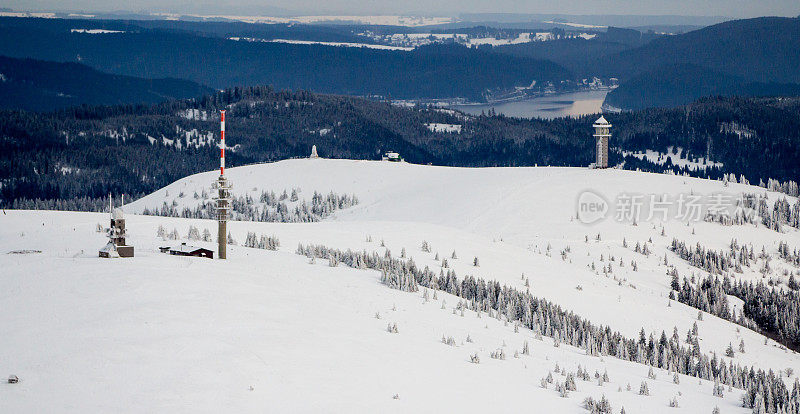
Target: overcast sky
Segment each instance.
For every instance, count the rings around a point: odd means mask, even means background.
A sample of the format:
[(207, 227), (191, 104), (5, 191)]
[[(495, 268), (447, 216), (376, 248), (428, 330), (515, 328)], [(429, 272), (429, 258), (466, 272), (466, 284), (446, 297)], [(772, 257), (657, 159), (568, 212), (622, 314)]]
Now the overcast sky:
[(0, 6), (17, 10), (74, 11), (80, 10), (89, 12), (130, 11), (170, 12), (200, 14), (247, 14), (251, 15), (300, 14), (349, 14), (364, 15), (387, 14), (422, 14), (455, 16), (461, 13), (510, 13), (619, 14), (751, 17), (770, 15), (793, 16), (800, 14), (800, 0), (491, 0), (308, 0), (0, 0)]

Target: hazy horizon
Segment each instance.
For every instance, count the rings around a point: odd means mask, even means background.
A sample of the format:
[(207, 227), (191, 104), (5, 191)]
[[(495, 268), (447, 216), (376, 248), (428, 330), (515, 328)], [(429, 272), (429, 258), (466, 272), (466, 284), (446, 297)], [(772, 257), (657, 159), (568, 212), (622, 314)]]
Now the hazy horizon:
[(560, 2), (556, 5), (549, 1), (537, 0), (526, 1), (514, 0), (499, 0), (489, 3), (476, 0), (443, 0), (434, 4), (423, 0), (374, 0), (367, 5), (349, 0), (328, 0), (322, 8), (316, 0), (275, 0), (268, 2), (253, 0), (217, 1), (207, 0), (141, 0), (134, 2), (118, 0), (78, 0), (70, 1), (48, 0), (0, 0), (0, 8), (8, 8), (21, 11), (38, 11), (104, 13), (116, 12), (242, 15), (381, 15), (385, 14), (457, 16), (461, 14), (484, 13), (592, 15), (717, 17), (743, 18), (765, 16), (799, 16), (800, 4), (795, 0), (776, 0), (757, 2), (741, 0), (709, 0), (700, 2), (684, 0), (669, 2), (658, 0), (608, 0), (602, 1), (568, 0)]

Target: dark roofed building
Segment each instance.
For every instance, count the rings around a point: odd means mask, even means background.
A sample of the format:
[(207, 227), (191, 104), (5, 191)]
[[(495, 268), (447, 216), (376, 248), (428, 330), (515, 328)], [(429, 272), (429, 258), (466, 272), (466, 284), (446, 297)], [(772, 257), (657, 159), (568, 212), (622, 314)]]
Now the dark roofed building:
[(213, 259), (214, 252), (211, 250), (205, 248), (187, 245), (186, 243), (182, 243), (177, 247), (160, 247), (159, 250), (163, 253), (168, 253), (172, 255), (202, 257), (209, 258)]

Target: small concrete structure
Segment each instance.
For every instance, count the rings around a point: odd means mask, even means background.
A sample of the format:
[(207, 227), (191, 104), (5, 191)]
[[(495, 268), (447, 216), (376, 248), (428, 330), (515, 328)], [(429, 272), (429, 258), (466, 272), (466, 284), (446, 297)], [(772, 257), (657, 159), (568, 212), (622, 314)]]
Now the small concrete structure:
[(201, 257), (213, 259), (214, 252), (210, 250), (205, 248), (187, 245), (186, 243), (181, 243), (177, 248), (169, 247), (159, 247), (159, 250), (163, 253), (167, 253), (171, 255), (186, 256)]
[(109, 242), (99, 252), (99, 257), (107, 258), (116, 257), (134, 257), (134, 247), (126, 244), (126, 238), (127, 234), (125, 224), (125, 220), (123, 212), (121, 208), (111, 208), (111, 200), (109, 197), (109, 204), (111, 211), (110, 226), (107, 231)]
[(403, 161), (403, 160), (399, 153), (395, 152), (387, 152), (383, 155), (382, 160), (384, 161), (395, 162), (399, 162)]

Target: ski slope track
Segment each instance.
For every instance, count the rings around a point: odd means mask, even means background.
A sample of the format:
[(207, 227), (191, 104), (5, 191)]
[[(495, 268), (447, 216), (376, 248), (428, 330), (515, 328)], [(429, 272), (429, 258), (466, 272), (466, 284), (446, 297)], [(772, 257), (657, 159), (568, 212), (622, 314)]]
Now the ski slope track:
[[(228, 229), (238, 245), (229, 246), (227, 261), (165, 255), (157, 247), (186, 242), (216, 250), (216, 243), (185, 240), (190, 226), (216, 234), (216, 221), (141, 215), (145, 208), (158, 210), (164, 203), (192, 209), (203, 201), (192, 196), (209, 190), (217, 171), (189, 176), (125, 206), (129, 243), (136, 247), (136, 258), (100, 259), (96, 255), (107, 239), (96, 227), (108, 225), (108, 214), (42, 211), (4, 211), (0, 218), (0, 379), (15, 373), (21, 382), (0, 385), (1, 412), (498, 412), (584, 413), (583, 399), (606, 397), (616, 413), (711, 413), (716, 406), (724, 413), (750, 413), (741, 403), (742, 390), (726, 388), (723, 398), (712, 395), (713, 382), (681, 375), (679, 385), (666, 370), (655, 369), (656, 379), (648, 378), (648, 366), (587, 352), (536, 334), (509, 322), (470, 310), (456, 312), (459, 298), (440, 291), (405, 292), (382, 285), (380, 272), (310, 260), (295, 253), (298, 243), (400, 256), (403, 248), (420, 268), (427, 266), (439, 273), (444, 257), (460, 279), (468, 274), (531, 293), (633, 339), (641, 332), (671, 335), (675, 327), (682, 340), (697, 322), (700, 350), (727, 363), (726, 347), (744, 342), (747, 352), (735, 352), (734, 363), (758, 368), (800, 372), (799, 355), (756, 332), (706, 313), (699, 322), (697, 309), (669, 299), (671, 268), (684, 277), (708, 275), (668, 250), (673, 238), (717, 250), (727, 250), (732, 239), (775, 255), (780, 241), (800, 248), (800, 233), (787, 225), (780, 233), (758, 224), (735, 225), (656, 218), (630, 223), (610, 216), (591, 225), (575, 218), (579, 196), (588, 189), (609, 202), (622, 194), (767, 194), (770, 200), (795, 199), (757, 187), (676, 176), (627, 171), (574, 168), (454, 168), (371, 161), (303, 159), (225, 169), (236, 196), (296, 190), (301, 199), (310, 200), (313, 193), (355, 194), (360, 203), (310, 223), (229, 222)], [(566, 379), (554, 368), (575, 372), (579, 364), (593, 375), (565, 397), (540, 382), (550, 372), (557, 382)], [(278, 251), (242, 247), (248, 232), (279, 238)], [(794, 268), (775, 257), (770, 277), (783, 280)], [(158, 226), (181, 235), (179, 241), (157, 238)], [(734, 277), (761, 281), (762, 273), (748, 268)], [(633, 245), (649, 241), (650, 256), (635, 252)], [(598, 386), (593, 374), (607, 371), (610, 381)], [(612, 255), (615, 263), (611, 275), (601, 270)], [(639, 395), (640, 382), (647, 381), (651, 395)], [(398, 324), (398, 333), (387, 332), (387, 324)], [(489, 357), (502, 348), (505, 360)], [(431, 252), (421, 251), (423, 240), (430, 244)], [(730, 304), (741, 309), (741, 301), (731, 297)], [(453, 345), (442, 343), (442, 337), (453, 337)], [(521, 353), (527, 341), (531, 354)], [(469, 362), (477, 353), (481, 363)], [(675, 397), (680, 407), (668, 406)], [(795, 378), (784, 376), (789, 387)]]

